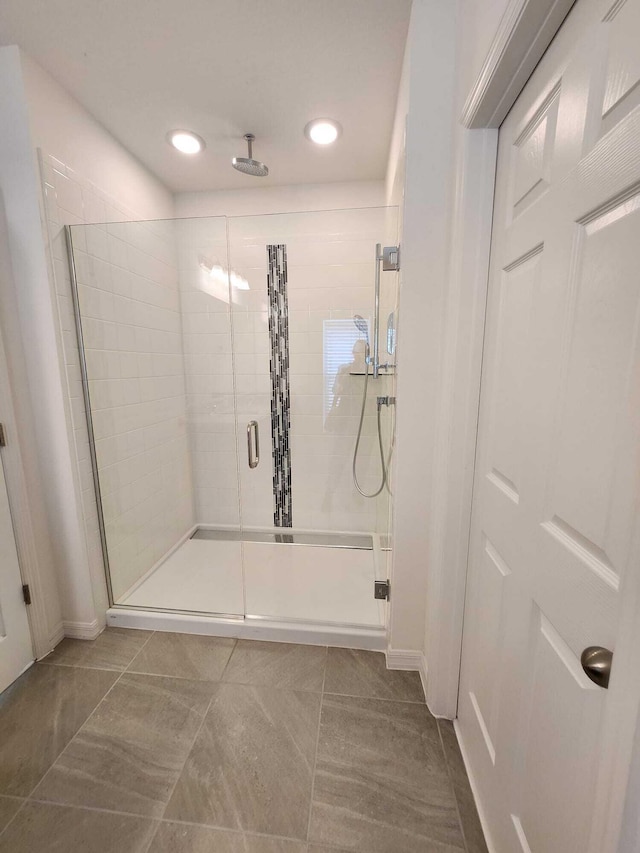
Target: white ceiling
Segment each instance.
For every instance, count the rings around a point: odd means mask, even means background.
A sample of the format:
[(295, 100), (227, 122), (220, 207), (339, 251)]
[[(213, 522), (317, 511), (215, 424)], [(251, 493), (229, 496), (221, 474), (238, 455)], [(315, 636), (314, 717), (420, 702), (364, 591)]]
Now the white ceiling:
[[(380, 179), (384, 177), (409, 16), (411, 0), (0, 0), (0, 44), (17, 44), (32, 56), (120, 141), (173, 191)], [(343, 125), (343, 134), (335, 145), (320, 149), (303, 136), (304, 125), (314, 117), (332, 117)], [(191, 128), (207, 140), (205, 153), (189, 159), (170, 148), (164, 137), (171, 128)], [(254, 178), (236, 173), (229, 162), (234, 155), (246, 156), (245, 132), (255, 133), (254, 157), (268, 163), (269, 178)]]

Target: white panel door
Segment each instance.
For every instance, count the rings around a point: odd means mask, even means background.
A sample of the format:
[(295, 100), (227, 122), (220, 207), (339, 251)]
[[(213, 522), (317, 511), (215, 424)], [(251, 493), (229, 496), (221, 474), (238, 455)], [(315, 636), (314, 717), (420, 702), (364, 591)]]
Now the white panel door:
[(5, 481), (1, 458), (0, 459), (0, 693), (8, 686), (32, 663), (34, 658), (26, 607), (22, 592), (22, 585)]
[[(496, 853), (610, 853), (616, 844), (601, 828), (617, 824), (638, 700), (638, 593), (640, 583), (640, 0), (579, 0), (500, 129), (489, 293), (459, 706), (459, 730)], [(580, 661), (582, 651), (593, 644), (615, 651), (611, 682), (608, 691), (588, 680)]]

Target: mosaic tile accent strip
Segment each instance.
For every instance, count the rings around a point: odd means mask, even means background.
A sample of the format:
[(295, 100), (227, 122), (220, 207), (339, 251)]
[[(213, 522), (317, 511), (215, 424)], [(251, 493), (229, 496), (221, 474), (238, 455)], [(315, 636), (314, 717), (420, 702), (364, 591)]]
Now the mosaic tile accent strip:
[(291, 457), (290, 452), (290, 401), (288, 304), (287, 293), (287, 254), (285, 244), (267, 245), (268, 265), (267, 284), (269, 304), (269, 319), (271, 394), (271, 420), (273, 471), (274, 523), (275, 527), (292, 527)]

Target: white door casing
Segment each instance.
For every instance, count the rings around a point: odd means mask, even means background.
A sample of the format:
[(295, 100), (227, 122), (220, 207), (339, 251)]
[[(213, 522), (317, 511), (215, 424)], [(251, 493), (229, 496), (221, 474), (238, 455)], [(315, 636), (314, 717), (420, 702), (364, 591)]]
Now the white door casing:
[(0, 692), (10, 685), (32, 662), (34, 658), (27, 612), (22, 592), (22, 583), (2, 463), (0, 457)]
[[(579, 0), (503, 124), (500, 135), (460, 692), (458, 729), (496, 853), (603, 853), (613, 849), (639, 701), (637, 679), (628, 677), (637, 619), (634, 606), (640, 585), (640, 347), (640, 39), (640, 0)], [(602, 645), (616, 652), (609, 691), (592, 684), (580, 666), (580, 653), (588, 645)]]

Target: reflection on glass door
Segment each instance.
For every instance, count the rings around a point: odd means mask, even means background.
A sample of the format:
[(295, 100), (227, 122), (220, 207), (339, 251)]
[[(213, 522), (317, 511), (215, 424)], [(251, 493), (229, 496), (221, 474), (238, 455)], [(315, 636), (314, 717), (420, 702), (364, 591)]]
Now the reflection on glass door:
[[(378, 398), (394, 397), (395, 371), (386, 318), (397, 310), (397, 273), (382, 274), (378, 346), (384, 366), (375, 378), (365, 356), (374, 343), (376, 244), (396, 245), (396, 209), (372, 209), (74, 226), (69, 231), (85, 401), (103, 545), (112, 603), (120, 607), (380, 629), (384, 624), (385, 606), (373, 597), (373, 580), (386, 578), (391, 498), (388, 486), (373, 500), (361, 496), (353, 481), (353, 454), (361, 424), (357, 473), (364, 492), (375, 492), (381, 476), (377, 422)], [(385, 454), (392, 455), (393, 405), (379, 410)], [(75, 406), (75, 426), (82, 444), (82, 405)], [(93, 500), (89, 483), (84, 497)]]
[[(261, 458), (258, 468), (248, 466), (248, 449), (239, 453), (241, 522), (243, 530), (281, 530), (280, 548), (245, 540), (244, 559), (246, 607), (248, 615), (379, 625), (381, 605), (373, 599), (373, 580), (388, 576), (379, 533), (388, 541), (389, 489), (372, 501), (362, 497), (354, 486), (352, 470), (353, 454), (360, 418), (365, 372), (365, 339), (372, 339), (376, 243), (397, 243), (396, 209), (366, 209), (229, 218), (229, 258), (232, 269), (244, 284), (232, 309), (236, 377), (239, 445), (251, 421), (259, 423)], [(375, 398), (394, 395), (394, 368), (390, 366), (369, 382), (358, 462), (359, 477), (366, 490), (374, 492), (380, 476)], [(381, 293), (380, 353), (386, 353), (386, 319), (396, 308), (398, 274), (387, 274)], [(299, 531), (320, 533), (323, 547), (286, 547)], [(391, 448), (390, 412), (384, 411), (382, 421), (386, 446)]]
[(78, 329), (92, 452), (111, 601), (133, 607), (242, 615), (244, 611), (240, 543), (225, 543), (219, 555), (217, 573), (210, 571), (210, 556), (200, 540), (189, 538), (197, 525), (240, 527), (239, 515), (229, 285), (225, 218), (192, 220), (112, 223), (70, 227), (69, 231)]

